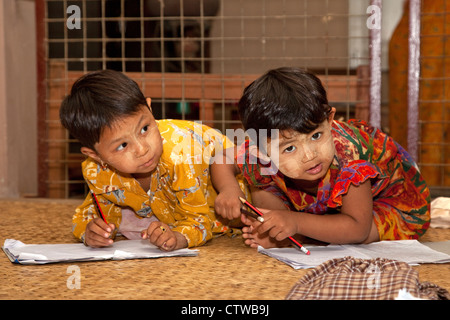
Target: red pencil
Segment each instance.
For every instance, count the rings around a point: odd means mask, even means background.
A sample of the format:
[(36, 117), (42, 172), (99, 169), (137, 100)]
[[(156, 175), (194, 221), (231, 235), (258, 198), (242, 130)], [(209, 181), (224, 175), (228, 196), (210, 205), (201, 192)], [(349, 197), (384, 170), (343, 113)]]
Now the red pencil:
[[(291, 237), (288, 237), (291, 242), (303, 252), (308, 255), (310, 254), (310, 251), (303, 246), (296, 240), (294, 238), (290, 236)], [(263, 215), (259, 210), (246, 200), (244, 198), (240, 197), (239, 196), (240, 201), (251, 209), (257, 214), (262, 217)]]
[(95, 193), (91, 190), (90, 191), (92, 196), (94, 200), (94, 204), (103, 221), (107, 224), (108, 224), (104, 215), (102, 211), (97, 198)]

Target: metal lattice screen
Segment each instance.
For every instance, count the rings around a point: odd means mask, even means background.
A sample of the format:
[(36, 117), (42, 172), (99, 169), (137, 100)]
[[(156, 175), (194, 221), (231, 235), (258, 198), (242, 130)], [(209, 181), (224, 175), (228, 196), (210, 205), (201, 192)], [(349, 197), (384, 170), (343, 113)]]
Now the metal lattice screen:
[(46, 82), (47, 86), (45, 122), (47, 127), (46, 174), (45, 181), (41, 181), (48, 197), (76, 197), (83, 195), (85, 186), (81, 175), (79, 145), (60, 127), (58, 115), (59, 105), (76, 78), (89, 71), (108, 68), (124, 72), (138, 82), (146, 96), (151, 96), (155, 118), (177, 118), (201, 121), (222, 131), (240, 126), (236, 108), (236, 104), (245, 86), (268, 69), (283, 66), (297, 66), (306, 68), (318, 74), (328, 91), (330, 103), (337, 108), (339, 117), (347, 119), (357, 114), (362, 118), (367, 117), (369, 102), (369, 30), (366, 25), (369, 0), (171, 0), (99, 0), (65, 1), (45, 0), (45, 14)]
[(449, 138), (450, 128), (450, 48), (448, 43), (450, 16), (450, 1), (445, 0), (431, 1), (427, 0), (421, 2), (421, 32), (420, 39), (421, 45), (420, 70), (419, 121), (420, 134), (419, 149), (419, 165), (424, 176), (435, 196), (450, 196), (450, 142)]

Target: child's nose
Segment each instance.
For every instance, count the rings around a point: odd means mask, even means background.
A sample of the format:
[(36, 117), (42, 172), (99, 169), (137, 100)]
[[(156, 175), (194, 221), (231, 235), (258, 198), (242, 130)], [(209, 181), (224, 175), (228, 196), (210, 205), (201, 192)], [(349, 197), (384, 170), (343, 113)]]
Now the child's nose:
[(304, 151), (303, 162), (308, 162), (312, 160), (316, 157), (317, 154), (315, 150), (311, 148), (307, 147), (304, 147), (303, 150)]
[(136, 144), (135, 151), (135, 156), (137, 157), (141, 157), (148, 153), (149, 149), (149, 148), (148, 144), (143, 141), (139, 141), (139, 139)]

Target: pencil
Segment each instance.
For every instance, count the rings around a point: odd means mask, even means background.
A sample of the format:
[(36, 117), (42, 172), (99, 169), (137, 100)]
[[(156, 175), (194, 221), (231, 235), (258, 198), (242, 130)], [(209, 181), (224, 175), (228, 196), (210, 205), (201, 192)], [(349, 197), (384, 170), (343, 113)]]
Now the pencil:
[(256, 214), (243, 208), (241, 208), (241, 213), (242, 213), (255, 219), (262, 223), (264, 222), (264, 218), (263, 217)]
[[(246, 200), (244, 198), (240, 197), (239, 196), (240, 201), (254, 211), (258, 216), (262, 217), (263, 215), (259, 210)], [(303, 252), (308, 255), (310, 254), (310, 251), (303, 246), (296, 240), (292, 237), (290, 235), (289, 239), (293, 244)]]
[(102, 211), (97, 198), (95, 193), (91, 190), (90, 191), (92, 196), (94, 200), (94, 204), (97, 210), (103, 221), (107, 224), (108, 224), (104, 215)]

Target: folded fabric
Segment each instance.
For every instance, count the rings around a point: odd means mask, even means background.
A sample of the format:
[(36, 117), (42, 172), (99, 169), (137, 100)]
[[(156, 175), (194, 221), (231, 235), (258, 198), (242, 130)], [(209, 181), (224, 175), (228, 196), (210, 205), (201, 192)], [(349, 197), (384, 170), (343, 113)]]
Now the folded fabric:
[(392, 300), (397, 298), (401, 292), (400, 299), (406, 293), (411, 297), (418, 299), (445, 300), (450, 300), (450, 292), (434, 284), (427, 282), (419, 282), (418, 272), (413, 269), (406, 263), (382, 258), (370, 259), (361, 259), (350, 257), (329, 260), (311, 270), (297, 282), (286, 297), (287, 300)]
[(430, 226), (434, 228), (450, 228), (450, 198), (444, 197), (438, 197), (431, 202), (431, 221)]

